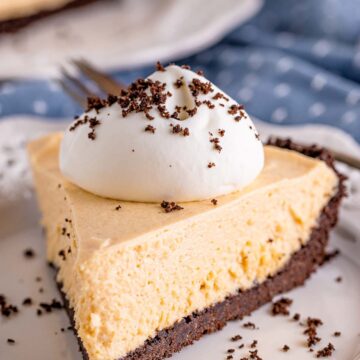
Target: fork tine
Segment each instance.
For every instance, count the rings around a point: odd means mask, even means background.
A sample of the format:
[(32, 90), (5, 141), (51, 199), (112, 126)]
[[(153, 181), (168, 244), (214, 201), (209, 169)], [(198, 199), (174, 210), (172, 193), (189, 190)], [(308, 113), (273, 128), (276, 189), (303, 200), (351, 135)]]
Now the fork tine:
[(90, 63), (83, 59), (79, 60), (74, 59), (72, 62), (78, 69), (81, 73), (88, 77), (96, 83), (105, 93), (110, 94), (116, 95), (120, 93), (122, 89), (126, 89), (126, 86), (116, 81), (104, 73), (94, 68)]
[(64, 79), (68, 81), (74, 88), (77, 88), (77, 90), (83, 93), (85, 97), (93, 97), (97, 95), (87, 87), (84, 82), (69, 74), (69, 73), (65, 68), (61, 68), (62, 75)]
[(56, 82), (61, 86), (65, 93), (66, 93), (74, 100), (83, 108), (85, 108), (87, 102), (85, 97), (80, 95), (79, 93), (75, 91), (62, 79), (57, 79)]

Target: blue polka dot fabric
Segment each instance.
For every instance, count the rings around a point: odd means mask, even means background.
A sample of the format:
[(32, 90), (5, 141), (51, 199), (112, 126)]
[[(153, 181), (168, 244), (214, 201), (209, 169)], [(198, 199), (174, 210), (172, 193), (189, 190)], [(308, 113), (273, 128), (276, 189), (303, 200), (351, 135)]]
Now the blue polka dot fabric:
[[(252, 19), (229, 34), (220, 42), (214, 46), (190, 57), (172, 60), (181, 63), (186, 63), (197, 69), (203, 69), (207, 77), (245, 106), (249, 113), (265, 121), (280, 124), (294, 124), (316, 123), (336, 126), (351, 134), (360, 143), (360, 0), (268, 0), (261, 11)], [(0, 117), (15, 114), (32, 114), (55, 118), (70, 117), (81, 112), (80, 108), (54, 84), (42, 81), (20, 81), (15, 83), (0, 83)], [(152, 66), (130, 71), (118, 71), (111, 74), (125, 83), (153, 72)]]

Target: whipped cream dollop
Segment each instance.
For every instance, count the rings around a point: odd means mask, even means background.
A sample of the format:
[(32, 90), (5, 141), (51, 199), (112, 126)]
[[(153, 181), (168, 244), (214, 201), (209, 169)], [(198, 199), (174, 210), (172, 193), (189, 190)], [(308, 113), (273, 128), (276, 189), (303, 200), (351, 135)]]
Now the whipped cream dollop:
[(158, 70), (146, 79), (139, 80), (118, 96), (109, 96), (107, 101), (96, 99), (89, 101), (89, 108), (83, 115), (75, 120), (66, 131), (62, 141), (60, 153), (60, 168), (63, 175), (70, 181), (82, 188), (100, 196), (127, 201), (151, 202), (172, 201), (194, 201), (208, 199), (239, 190), (253, 181), (261, 171), (264, 161), (263, 147), (253, 123), (243, 107), (199, 74), (192, 71), (185, 67), (171, 65), (165, 68), (159, 65)]

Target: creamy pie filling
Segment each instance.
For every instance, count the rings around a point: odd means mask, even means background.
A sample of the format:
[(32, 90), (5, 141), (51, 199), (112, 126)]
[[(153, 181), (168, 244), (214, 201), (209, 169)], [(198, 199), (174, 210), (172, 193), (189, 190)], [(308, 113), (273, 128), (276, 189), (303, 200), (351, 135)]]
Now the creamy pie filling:
[(59, 268), (58, 278), (74, 311), (76, 329), (91, 360), (117, 359), (143, 345), (147, 339), (155, 336), (157, 331), (170, 327), (187, 315), (210, 306), (241, 290), (248, 289), (277, 273), (300, 247), (306, 243), (321, 211), (335, 192), (338, 182), (336, 175), (324, 162), (290, 151), (269, 146), (265, 146), (265, 166), (256, 180), (241, 191), (217, 198), (218, 202), (216, 206), (209, 200), (181, 204), (185, 210), (165, 214), (159, 204), (124, 202), (102, 198), (82, 190), (63, 179), (58, 168), (58, 154), (61, 135), (57, 134), (38, 140), (30, 145), (31, 160), (45, 228), (47, 233), (47, 258)]

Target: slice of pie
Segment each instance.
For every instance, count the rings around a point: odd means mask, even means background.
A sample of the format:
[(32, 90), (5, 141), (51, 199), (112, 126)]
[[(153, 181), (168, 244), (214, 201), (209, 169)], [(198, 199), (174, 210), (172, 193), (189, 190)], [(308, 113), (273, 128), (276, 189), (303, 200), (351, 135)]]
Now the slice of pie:
[(0, 33), (8, 33), (15, 32), (33, 22), (65, 10), (71, 9), (91, 3), (97, 0), (19, 0), (0, 0)]
[[(275, 295), (301, 285), (324, 260), (329, 230), (336, 223), (339, 204), (344, 192), (343, 177), (334, 169), (332, 156), (325, 150), (315, 147), (303, 147), (286, 140), (273, 140), (262, 149), (251, 122), (241, 106), (236, 105), (216, 88), (187, 70), (160, 67), (158, 76), (171, 79), (163, 83), (159, 80), (142, 80), (118, 97), (110, 97), (106, 102), (93, 99), (86, 114), (74, 122), (64, 134), (52, 134), (31, 143), (28, 148), (47, 239), (47, 258), (57, 269), (57, 281), (64, 298), (85, 359), (96, 360), (163, 359), (208, 333), (221, 329), (229, 320), (241, 318), (272, 299)], [(188, 104), (195, 98), (196, 111)]]
[(313, 147), (306, 148), (278, 140), (275, 145), (289, 149), (267, 146), (265, 166), (260, 176), (248, 187), (237, 193), (219, 197), (216, 207), (209, 201), (185, 203), (182, 211), (167, 214), (158, 204), (122, 202), (103, 198), (93, 195), (66, 181), (59, 171), (58, 156), (61, 134), (55, 134), (34, 142), (30, 146), (31, 161), (48, 241), (47, 248), (48, 259), (60, 270), (57, 279), (67, 301), (70, 314), (85, 356), (91, 359), (160, 359), (177, 351), (208, 333), (222, 328), (228, 320), (239, 318), (248, 314), (280, 293), (302, 284), (324, 259), (328, 232), (336, 222), (339, 202), (344, 193), (342, 178), (334, 171), (332, 159), (326, 151)]

